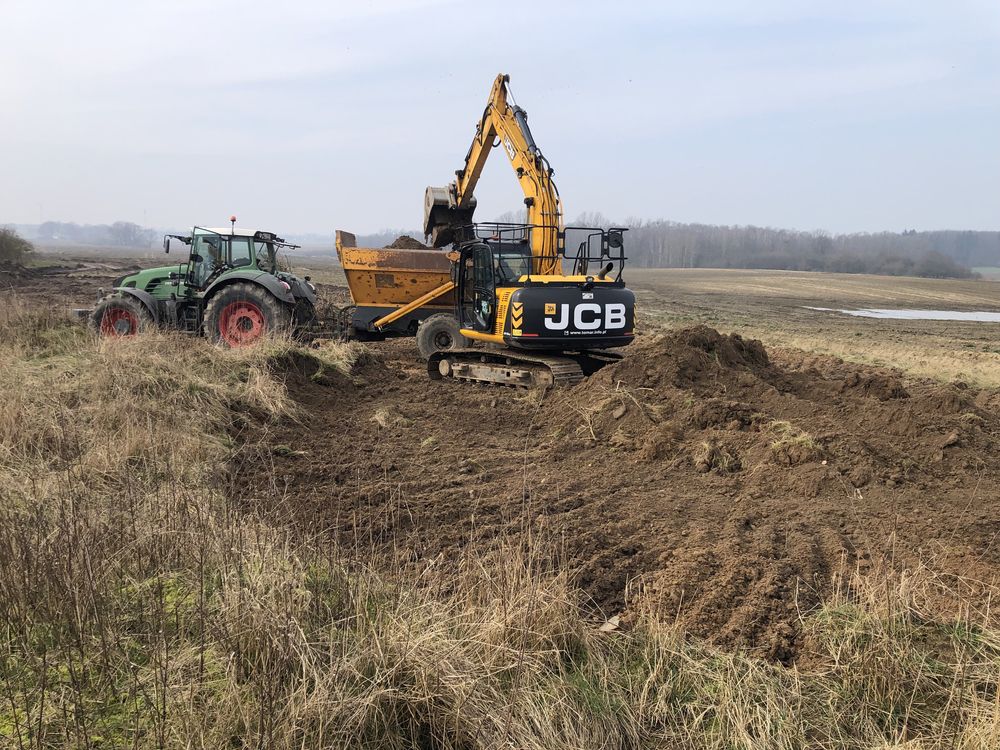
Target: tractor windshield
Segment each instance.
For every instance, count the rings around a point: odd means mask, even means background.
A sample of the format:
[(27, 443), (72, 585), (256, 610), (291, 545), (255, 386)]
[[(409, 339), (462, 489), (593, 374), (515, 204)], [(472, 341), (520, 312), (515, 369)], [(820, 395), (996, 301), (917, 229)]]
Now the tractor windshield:
[(189, 269), (189, 277), (193, 285), (197, 287), (203, 286), (210, 275), (226, 261), (225, 238), (215, 233), (197, 229), (195, 230)]
[(276, 252), (274, 244), (270, 241), (254, 240), (254, 251), (258, 268), (268, 273), (277, 273), (278, 267)]

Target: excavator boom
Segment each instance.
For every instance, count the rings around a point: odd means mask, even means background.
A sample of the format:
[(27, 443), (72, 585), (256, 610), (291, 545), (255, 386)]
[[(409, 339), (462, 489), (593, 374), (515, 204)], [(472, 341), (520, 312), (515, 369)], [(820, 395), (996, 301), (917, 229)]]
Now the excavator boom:
[(433, 246), (442, 247), (461, 239), (460, 228), (471, 224), (476, 202), (474, 191), (491, 150), (498, 145), (502, 147), (515, 171), (522, 189), (527, 210), (527, 224), (532, 226), (530, 239), (534, 274), (559, 274), (562, 260), (558, 257), (558, 236), (563, 227), (562, 208), (558, 192), (552, 177), (553, 171), (535, 142), (527, 122), (527, 113), (514, 102), (510, 92), (508, 75), (500, 73), (494, 81), (489, 98), (462, 168), (456, 171), (456, 180), (445, 188), (428, 187), (425, 194), (425, 233), (431, 237)]

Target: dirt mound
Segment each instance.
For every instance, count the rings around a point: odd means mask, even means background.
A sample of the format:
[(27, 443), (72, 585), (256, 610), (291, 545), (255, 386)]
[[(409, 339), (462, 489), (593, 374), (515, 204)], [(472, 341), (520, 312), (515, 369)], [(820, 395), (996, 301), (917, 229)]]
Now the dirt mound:
[(302, 447), (303, 454), (274, 456), (274, 467), (249, 466), (254, 491), (272, 494), (272, 506), (351, 545), (379, 548), (408, 565), (447, 565), (471, 545), (491, 545), (499, 536), (531, 532), (533, 538), (551, 538), (603, 614), (627, 613), (641, 601), (683, 622), (691, 631), (724, 646), (754, 648), (779, 661), (793, 660), (799, 644), (798, 609), (811, 607), (827, 592), (835, 571), (889, 555), (902, 566), (931, 550), (959, 575), (986, 579), (1000, 572), (1000, 421), (995, 394), (931, 383), (903, 383), (897, 373), (786, 351), (768, 353), (761, 343), (698, 327), (636, 340), (622, 359), (575, 387), (538, 397), (513, 390), (429, 382), (409, 341), (378, 345), (382, 361), (360, 366), (349, 386), (325, 387), (299, 372), (289, 379), (290, 390), (308, 409), (302, 422), (277, 426), (276, 443)]
[(398, 236), (392, 243), (384, 247), (387, 249), (426, 249), (429, 247), (413, 237), (406, 235)]

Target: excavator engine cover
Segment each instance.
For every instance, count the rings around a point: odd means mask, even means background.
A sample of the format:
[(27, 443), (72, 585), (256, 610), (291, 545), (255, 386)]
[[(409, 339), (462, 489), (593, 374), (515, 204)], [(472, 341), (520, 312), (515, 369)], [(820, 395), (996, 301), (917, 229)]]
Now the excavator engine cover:
[(506, 320), (499, 320), (505, 344), (518, 349), (579, 349), (623, 347), (633, 342), (635, 298), (632, 291), (622, 286), (596, 284), (588, 290), (574, 285), (541, 284), (518, 289), (511, 294), (505, 308)]

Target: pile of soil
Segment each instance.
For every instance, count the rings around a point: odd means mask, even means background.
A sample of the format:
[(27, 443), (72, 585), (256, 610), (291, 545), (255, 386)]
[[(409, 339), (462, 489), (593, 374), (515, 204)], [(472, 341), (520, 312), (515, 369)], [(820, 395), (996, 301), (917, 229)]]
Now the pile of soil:
[(901, 566), (932, 555), (941, 571), (988, 581), (1000, 571), (1000, 553), (994, 543), (1000, 534), (1000, 397), (956, 384), (905, 383), (897, 373), (792, 351), (767, 352), (762, 344), (698, 327), (639, 339), (622, 359), (577, 386), (539, 397), (516, 390), (429, 381), (410, 341), (377, 344), (351, 377), (320, 385), (303, 364), (288, 371), (289, 392), (303, 405), (304, 418), (277, 426), (274, 442), (295, 449), (274, 455), (273, 466), (253, 462), (240, 470), (241, 489), (259, 504), (360, 549), (378, 548), (406, 565), (447, 565), (468, 548), (527, 532), (553, 541), (600, 613), (626, 615), (636, 606), (654, 606), (695, 633), (725, 647), (750, 647), (775, 660), (791, 662), (800, 643), (799, 611), (816, 605), (829, 590), (836, 572), (890, 557)]
[(398, 237), (391, 243), (384, 248), (386, 249), (428, 249), (428, 246), (413, 237), (406, 235), (402, 235)]

